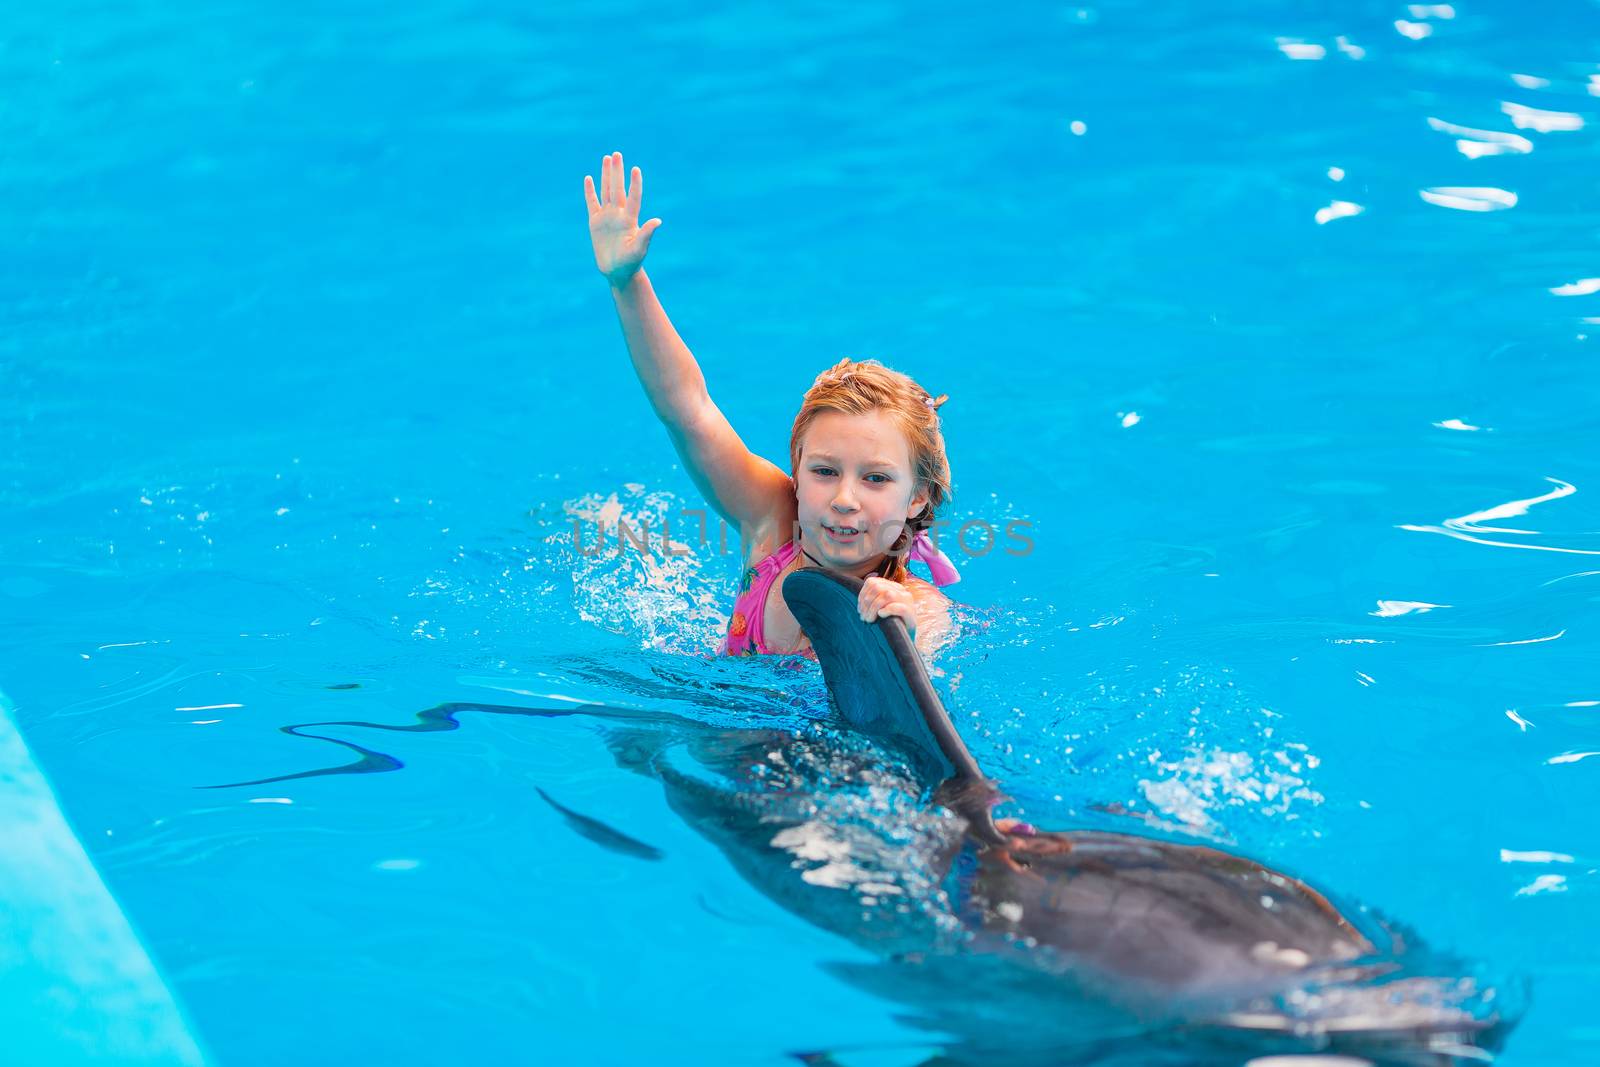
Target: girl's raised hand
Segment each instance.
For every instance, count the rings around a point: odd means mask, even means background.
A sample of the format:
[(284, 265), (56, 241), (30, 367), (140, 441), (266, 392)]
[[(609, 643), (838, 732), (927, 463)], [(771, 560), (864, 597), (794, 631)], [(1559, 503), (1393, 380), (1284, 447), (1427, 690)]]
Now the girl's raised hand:
[(625, 186), (623, 157), (619, 150), (603, 158), (600, 193), (597, 199), (593, 177), (585, 175), (584, 184), (589, 217), (589, 225), (597, 266), (613, 285), (620, 288), (638, 271), (647, 252), (652, 234), (661, 224), (661, 218), (651, 218), (641, 228), (638, 224), (642, 194), (642, 173), (637, 166), (632, 169), (630, 192)]

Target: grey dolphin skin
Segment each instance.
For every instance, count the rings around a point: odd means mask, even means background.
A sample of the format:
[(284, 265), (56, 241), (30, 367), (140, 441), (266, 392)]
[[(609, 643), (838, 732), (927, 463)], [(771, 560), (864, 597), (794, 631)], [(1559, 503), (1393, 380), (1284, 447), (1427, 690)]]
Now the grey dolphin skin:
[(891, 616), (866, 625), (857, 614), (860, 580), (815, 568), (789, 574), (783, 596), (815, 648), (835, 710), (853, 727), (895, 750), (937, 787), (932, 797), (968, 824), (953, 903), (978, 947), (1023, 952), (1032, 967), (1065, 975), (1122, 1000), (1189, 1004), (1188, 1019), (1211, 1026), (1273, 1034), (1314, 1035), (1320, 1047), (1358, 1048), (1387, 1062), (1441, 1063), (1488, 1060), (1511, 1023), (1498, 1012), (1467, 1012), (1451, 994), (1473, 980), (1465, 974), (1404, 974), (1392, 959), (1406, 947), (1392, 929), (1378, 925), (1366, 934), (1320, 893), (1294, 878), (1214, 848), (1104, 831), (1041, 832), (1024, 824), (994, 821), (990, 810), (1000, 797), (962, 742), (902, 621)]

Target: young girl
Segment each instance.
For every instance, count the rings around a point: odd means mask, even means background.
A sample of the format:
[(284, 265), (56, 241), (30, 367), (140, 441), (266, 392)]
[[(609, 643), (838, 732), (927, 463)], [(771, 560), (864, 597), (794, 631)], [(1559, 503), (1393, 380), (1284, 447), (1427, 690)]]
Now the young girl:
[(643, 179), (637, 166), (626, 189), (622, 154), (604, 157), (598, 198), (591, 175), (583, 180), (597, 268), (608, 278), (637, 376), (692, 478), (715, 510), (740, 531), (746, 570), (721, 652), (809, 654), (810, 643), (782, 598), (782, 578), (799, 567), (816, 566), (865, 578), (858, 605), (863, 622), (891, 615), (903, 618), (920, 650), (929, 654), (950, 630), (948, 601), (934, 586), (907, 573), (905, 558), (923, 559), (939, 586), (960, 580), (953, 566), (925, 534), (951, 486), (937, 411), (945, 396), (934, 398), (908, 377), (872, 361), (843, 360), (820, 375), (805, 396), (791, 434), (789, 475), (749, 450), (710, 398), (700, 368), (666, 316), (641, 266), (660, 218), (638, 225)]

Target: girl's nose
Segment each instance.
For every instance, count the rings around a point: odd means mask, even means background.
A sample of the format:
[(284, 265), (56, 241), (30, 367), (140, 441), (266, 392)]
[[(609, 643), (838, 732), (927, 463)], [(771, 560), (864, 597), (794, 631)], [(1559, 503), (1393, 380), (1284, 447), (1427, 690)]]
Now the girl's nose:
[(832, 504), (833, 510), (843, 513), (847, 513), (858, 510), (858, 506), (852, 495), (841, 490), (836, 496)]

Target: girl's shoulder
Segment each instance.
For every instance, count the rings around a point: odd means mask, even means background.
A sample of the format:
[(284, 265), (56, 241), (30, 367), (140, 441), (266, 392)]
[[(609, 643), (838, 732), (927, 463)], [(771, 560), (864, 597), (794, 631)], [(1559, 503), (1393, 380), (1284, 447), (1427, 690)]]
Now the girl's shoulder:
[(949, 599), (937, 585), (913, 574), (908, 573), (903, 582), (917, 600), (921, 601), (925, 600), (934, 603), (948, 603)]
[(957, 629), (952, 610), (952, 602), (938, 586), (917, 576), (908, 574), (904, 583), (912, 593), (918, 624), (917, 646), (930, 655), (950, 642), (956, 635)]

